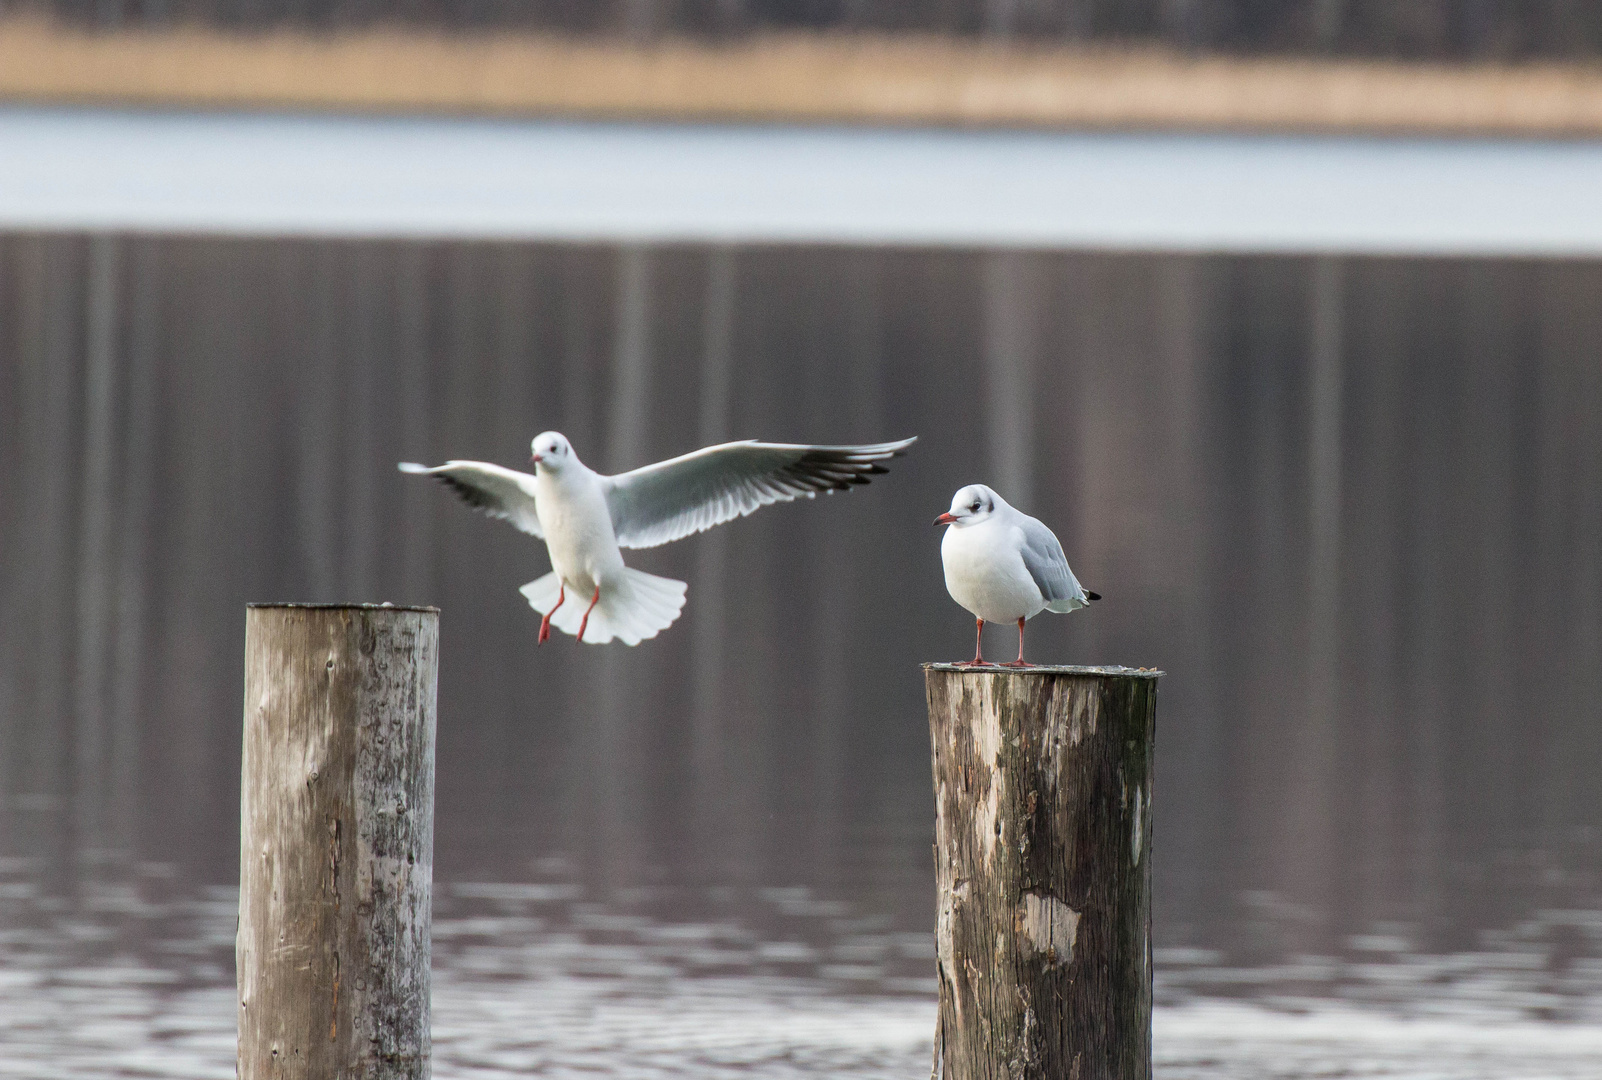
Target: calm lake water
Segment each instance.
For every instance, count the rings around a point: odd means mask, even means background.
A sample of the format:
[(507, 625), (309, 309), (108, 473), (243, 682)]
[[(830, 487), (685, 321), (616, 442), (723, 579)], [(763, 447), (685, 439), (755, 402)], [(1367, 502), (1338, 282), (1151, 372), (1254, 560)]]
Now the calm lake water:
[[(1080, 578), (1108, 598), (1091, 611), (1030, 624), (1034, 658), (1161, 667), (1155, 822), (1158, 1074), (1165, 1078), (1592, 1078), (1602, 1057), (1602, 264), (1581, 260), (1104, 253), (797, 244), (229, 238), (70, 231), (0, 236), (0, 1076), (230, 1076), (243, 611), (246, 601), (389, 601), (442, 606), (436, 873), (436, 1075), (923, 1076), (933, 1031), (932, 795), (919, 661), (964, 656), (972, 623), (943, 593), (933, 519), (961, 483), (984, 479), (1055, 527)], [(587, 463), (612, 472), (734, 436), (839, 442), (922, 436), (889, 476), (847, 496), (778, 508), (632, 560), (690, 583), (684, 618), (639, 649), (533, 646), (537, 620), (515, 589), (546, 570), (538, 545), (393, 469), (396, 460), (525, 462), (530, 436), (563, 429)]]

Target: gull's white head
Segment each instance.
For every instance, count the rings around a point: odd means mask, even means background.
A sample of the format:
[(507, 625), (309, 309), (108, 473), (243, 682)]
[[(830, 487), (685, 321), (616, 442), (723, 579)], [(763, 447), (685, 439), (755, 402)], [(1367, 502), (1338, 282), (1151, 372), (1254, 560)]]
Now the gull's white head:
[(532, 461), (538, 470), (558, 472), (565, 466), (577, 460), (568, 439), (559, 432), (549, 431), (537, 436), (532, 442)]
[(965, 527), (988, 520), (998, 507), (1005, 504), (993, 490), (982, 484), (964, 486), (954, 495), (950, 510), (935, 519), (934, 524)]

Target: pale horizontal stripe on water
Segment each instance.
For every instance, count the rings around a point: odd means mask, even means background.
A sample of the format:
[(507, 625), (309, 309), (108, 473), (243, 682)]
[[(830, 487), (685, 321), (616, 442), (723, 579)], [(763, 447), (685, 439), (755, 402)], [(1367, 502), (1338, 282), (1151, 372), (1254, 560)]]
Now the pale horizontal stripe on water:
[(1602, 142), (1388, 139), (627, 124), (172, 113), (53, 108), (0, 109), (0, 229), (121, 231), (260, 235), (509, 238), (585, 241), (779, 243), (1575, 257), (1602, 253)]

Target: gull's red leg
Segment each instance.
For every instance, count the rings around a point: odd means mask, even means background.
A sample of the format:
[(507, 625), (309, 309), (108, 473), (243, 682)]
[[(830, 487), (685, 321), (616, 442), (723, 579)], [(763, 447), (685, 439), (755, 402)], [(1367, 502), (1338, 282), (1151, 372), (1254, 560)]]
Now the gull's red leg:
[(975, 657), (972, 661), (964, 662), (958, 662), (955, 666), (983, 666), (985, 662), (982, 656), (982, 631), (984, 620), (976, 618), (976, 652)]
[(543, 616), (538, 636), (537, 644), (542, 645), (548, 640), (551, 617), (557, 609), (561, 607), (565, 599), (565, 581), (561, 586), (558, 603), (548, 612)]
[(598, 602), (601, 587), (597, 584), (591, 603), (587, 609), (581, 621), (581, 625), (577, 637), (578, 643), (583, 643), (584, 634), (587, 627), (588, 618)]
[(1009, 663), (1004, 666), (1019, 667), (1027, 667), (1034, 666), (1025, 662), (1023, 658), (1023, 643), (1025, 623), (1025, 618), (1021, 617), (1017, 620), (1019, 639), (1019, 650), (1017, 660)]

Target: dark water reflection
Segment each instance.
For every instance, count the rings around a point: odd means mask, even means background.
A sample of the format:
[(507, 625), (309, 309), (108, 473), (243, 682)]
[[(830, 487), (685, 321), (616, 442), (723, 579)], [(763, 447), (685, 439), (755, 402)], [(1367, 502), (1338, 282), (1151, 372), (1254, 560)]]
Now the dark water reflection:
[[(1342, 1045), (1324, 1019), (1370, 1040), (1354, 1075), (1575, 1076), (1602, 991), (1602, 363), (1602, 267), (1575, 263), (249, 241), (17, 235), (0, 239), (0, 576), (0, 1075), (35, 1075), (45, 1047), (76, 1055), (72, 1071), (218, 1075), (230, 1057), (242, 609), (248, 600), (387, 600), (443, 606), (437, 833), (440, 1076), (529, 1069), (904, 1075), (927, 1066), (932, 916), (928, 747), (917, 661), (961, 655), (970, 624), (943, 594), (932, 518), (959, 484), (984, 477), (1056, 526), (1081, 578), (1109, 598), (1094, 611), (1031, 626), (1036, 658), (1162, 666), (1156, 821), (1159, 1046), (1167, 1076), (1304, 1076)], [(684, 619), (641, 649), (532, 648), (536, 621), (515, 588), (545, 571), (539, 549), (392, 469), (398, 459), (523, 461), (533, 432), (564, 429), (590, 464), (615, 470), (731, 436), (850, 441), (919, 433), (924, 440), (888, 479), (846, 497), (781, 508), (637, 558), (638, 565), (691, 583)], [(1491, 1021), (1519, 1062), (1474, 1040)]]

